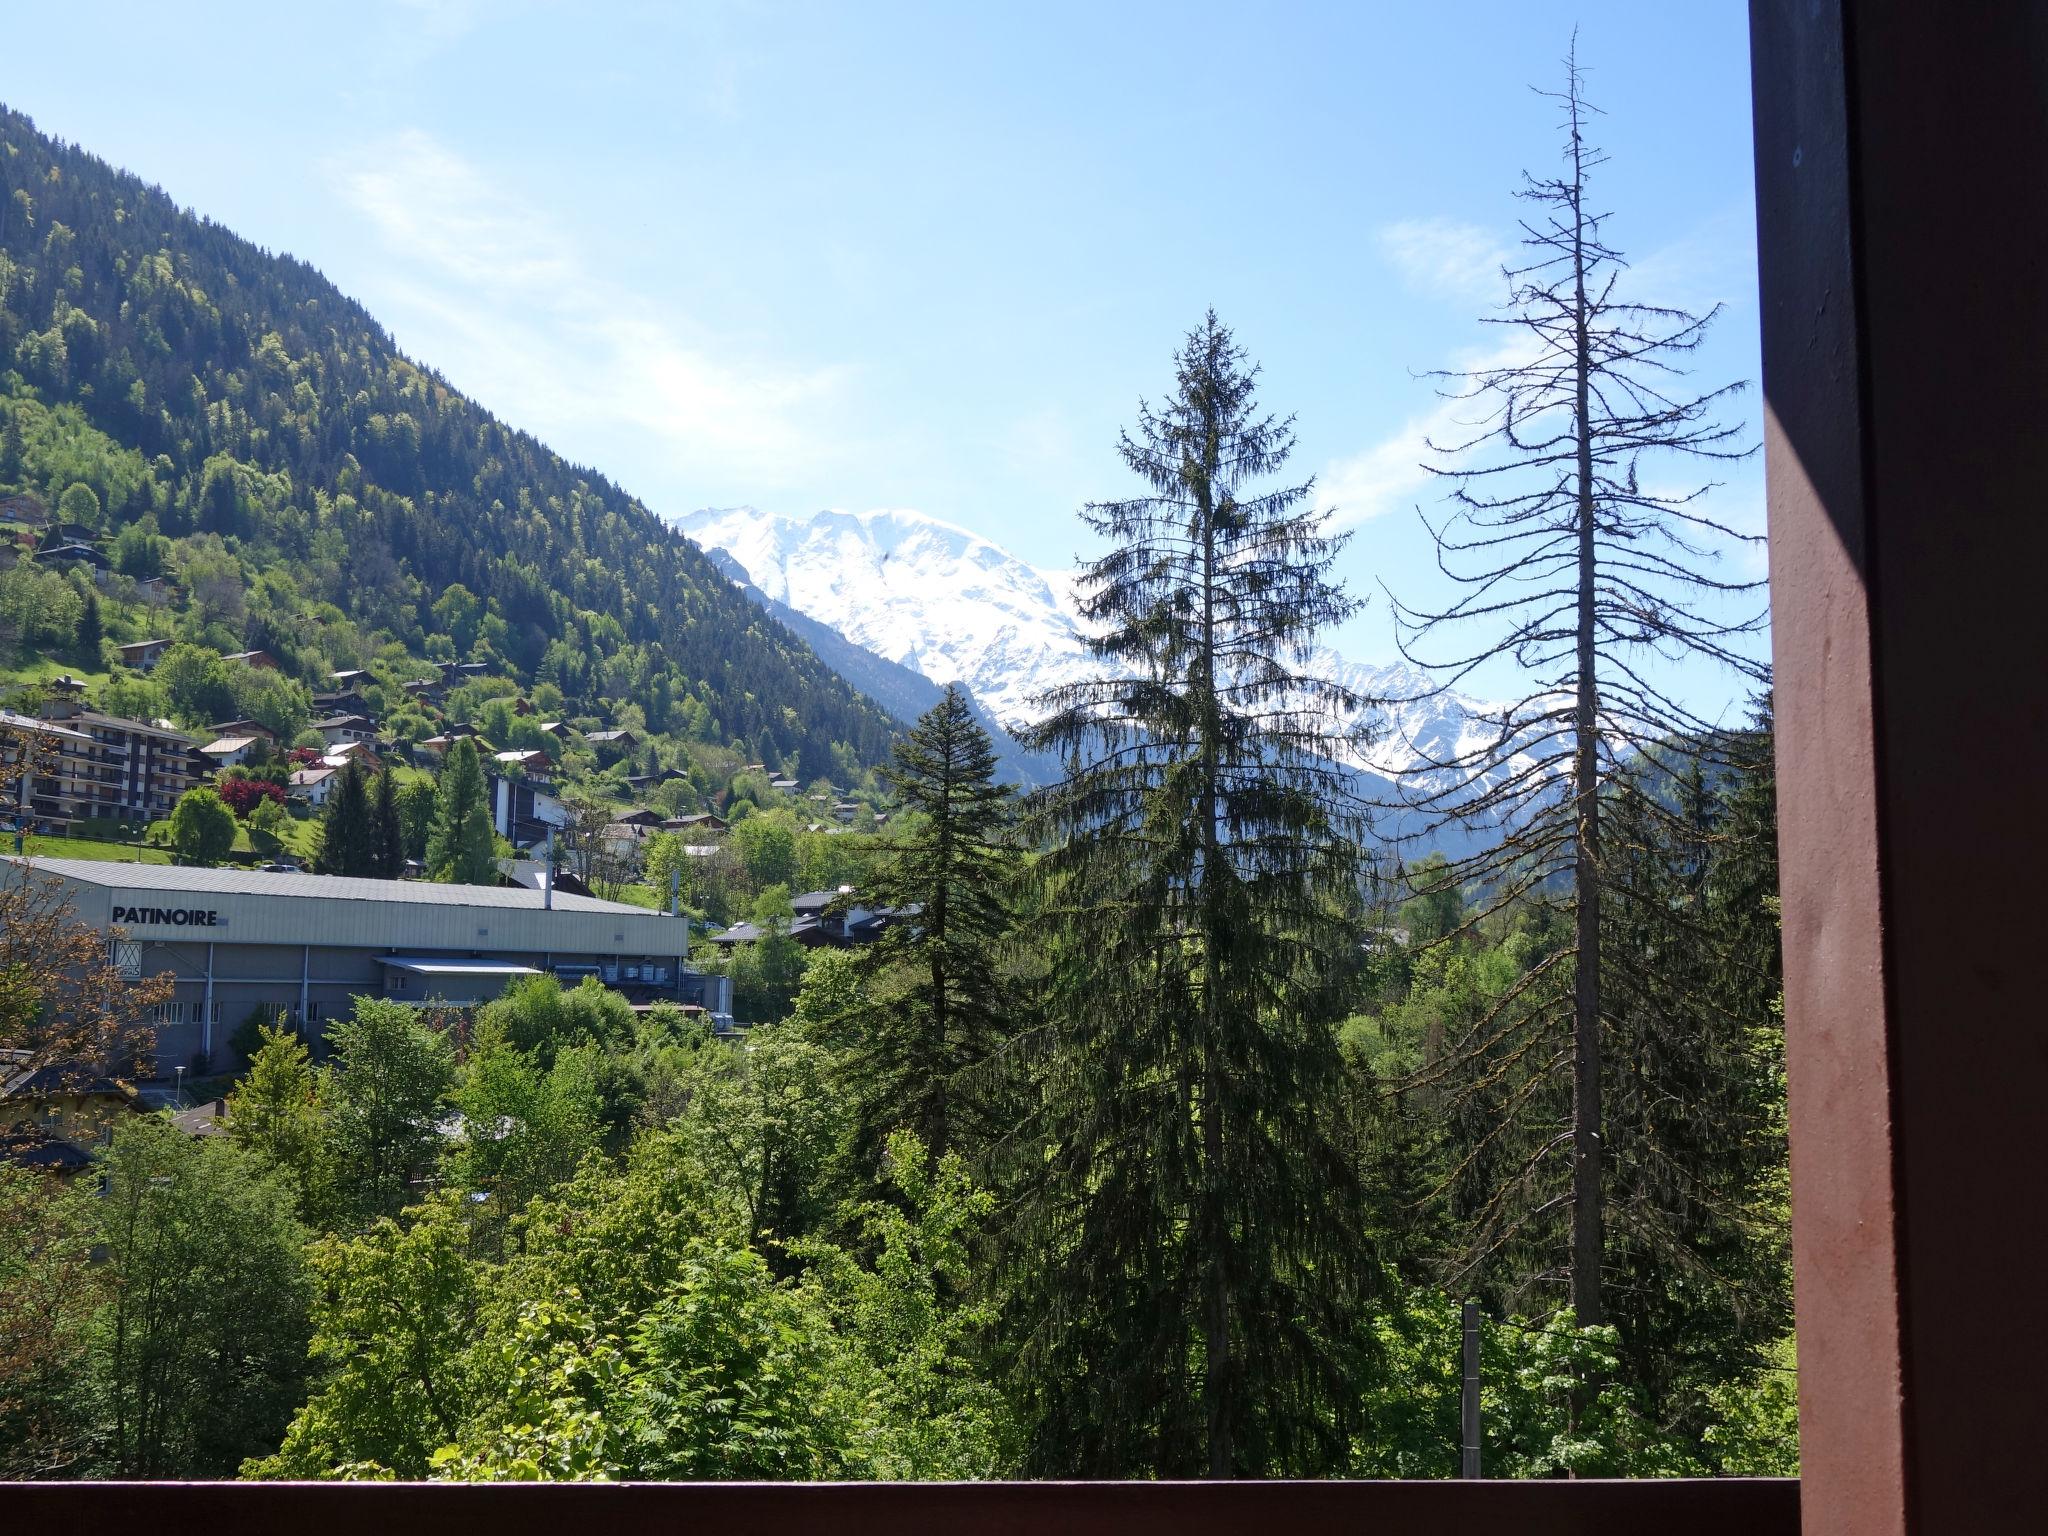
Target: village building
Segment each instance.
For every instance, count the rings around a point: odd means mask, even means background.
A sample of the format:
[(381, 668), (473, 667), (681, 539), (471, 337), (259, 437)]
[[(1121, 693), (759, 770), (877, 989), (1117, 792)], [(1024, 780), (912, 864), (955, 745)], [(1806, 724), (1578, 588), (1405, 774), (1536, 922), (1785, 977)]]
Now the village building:
[(117, 966), (134, 977), (171, 973), (173, 993), (154, 1016), (156, 1072), (164, 1078), (201, 1055), (217, 1070), (229, 1066), (230, 1037), (254, 1011), (283, 1018), (316, 1039), (362, 995), (418, 1004), (469, 1005), (494, 998), (516, 977), (549, 973), (570, 986), (590, 976), (635, 1000), (698, 1004), (730, 1027), (730, 981), (690, 970), (686, 922), (639, 907), (557, 891), (77, 860), (0, 858), (0, 880), (27, 879), (59, 884), (80, 920), (106, 932)]
[(173, 642), (167, 639), (151, 639), (122, 645), (117, 648), (122, 664), (142, 672), (152, 671)]

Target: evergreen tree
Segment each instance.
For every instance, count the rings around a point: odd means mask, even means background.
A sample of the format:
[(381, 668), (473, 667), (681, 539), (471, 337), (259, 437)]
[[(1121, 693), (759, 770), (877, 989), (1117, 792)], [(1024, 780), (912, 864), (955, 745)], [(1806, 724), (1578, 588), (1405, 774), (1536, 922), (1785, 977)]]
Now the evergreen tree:
[(951, 686), (895, 749), (895, 764), (884, 773), (911, 815), (911, 834), (892, 844), (871, 885), (875, 902), (916, 910), (866, 953), (864, 967), (869, 1001), (852, 1055), (858, 1095), (853, 1153), (862, 1177), (871, 1176), (890, 1133), (908, 1127), (932, 1156), (983, 1147), (995, 1132), (986, 1096), (967, 1080), (1001, 1043), (1011, 1010), (996, 960), (1011, 921), (1004, 890), (1014, 875), (1014, 857), (1006, 842), (1012, 799), (1010, 788), (995, 783), (993, 746), (960, 690)]
[[(1613, 796), (1605, 938), (1611, 953), (1630, 957), (1608, 977), (1604, 1091), (1607, 1102), (1605, 1261), (1623, 1370), (1670, 1430), (1697, 1435), (1712, 1418), (1711, 1393), (1751, 1373), (1790, 1327), (1781, 1032), (1776, 1013), (1775, 833), (1767, 731), (1687, 747), (1632, 767), (1637, 792)], [(1733, 779), (1716, 784), (1716, 764), (1732, 759), (1741, 765)]]
[(0, 481), (11, 487), (17, 484), (23, 471), (23, 436), (18, 409), (4, 412), (4, 421), (0, 421)]
[(81, 663), (92, 669), (100, 667), (104, 629), (100, 605), (96, 594), (89, 590), (85, 595), (75, 633), (75, 652)]
[(1257, 489), (1292, 450), (1291, 423), (1260, 413), (1245, 356), (1212, 312), (1183, 345), (1173, 395), (1120, 441), (1122, 458), (1150, 493), (1085, 509), (1086, 522), (1114, 547), (1083, 576), (1083, 610), (1107, 676), (1058, 689), (1032, 745), (1059, 750), (1072, 765), (1065, 782), (1034, 799), (1030, 826), (1050, 847), (1038, 863), (1040, 924), (1052, 952), (1037, 1175), (1021, 1199), (1016, 1276), (1023, 1386), (1034, 1407), (1033, 1465), (1075, 1476), (1307, 1475), (1341, 1465), (1360, 1389), (1352, 1322), (1370, 1271), (1360, 1192), (1334, 1131), (1342, 1071), (1334, 1030), (1360, 936), (1358, 827), (1334, 767), (1331, 719), (1355, 717), (1365, 701), (1296, 669), (1317, 632), (1355, 609), (1330, 576), (1342, 540), (1327, 535), (1307, 485)]
[(446, 883), (493, 884), (497, 878), (493, 830), (486, 801), (487, 787), (474, 741), (467, 737), (457, 740), (449, 750), (437, 783), (434, 811), (427, 839), (426, 865), (429, 878)]
[(377, 775), (370, 816), (371, 873), (380, 878), (396, 879), (403, 873), (406, 856), (404, 828), (400, 811), (395, 773), (388, 768)]
[(365, 776), (358, 762), (352, 758), (341, 769), (325, 807), (320, 848), (313, 868), (320, 874), (363, 877), (374, 874), (373, 830)]

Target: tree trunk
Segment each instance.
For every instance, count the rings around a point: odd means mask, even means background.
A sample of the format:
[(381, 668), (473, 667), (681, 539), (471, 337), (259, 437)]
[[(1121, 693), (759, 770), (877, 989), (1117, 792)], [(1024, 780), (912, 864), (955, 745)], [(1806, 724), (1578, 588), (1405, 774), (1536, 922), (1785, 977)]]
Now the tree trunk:
[(1213, 475), (1217, 454), (1213, 426), (1205, 446), (1202, 476), (1196, 489), (1201, 521), (1203, 573), (1199, 730), (1202, 767), (1200, 917), (1203, 945), (1203, 993), (1201, 1090), (1203, 1279), (1202, 1318), (1205, 1363), (1204, 1392), (1210, 1477), (1222, 1479), (1233, 1476), (1234, 1458), (1231, 1393), (1232, 1369), (1223, 1189), (1224, 1131), (1222, 1108), (1225, 1069), (1220, 1048), (1219, 947), (1223, 938), (1215, 913), (1220, 842), (1218, 830), (1219, 734), (1215, 649), (1216, 538)]
[(1591, 363), (1585, 278), (1583, 179), (1575, 83), (1572, 108), (1575, 315), (1578, 558), (1576, 691), (1574, 732), (1575, 900), (1575, 974), (1573, 1028), (1571, 1298), (1577, 1325), (1584, 1328), (1602, 1323), (1601, 1267), (1603, 1254), (1600, 975), (1599, 767), (1595, 625), (1596, 557), (1590, 385)]

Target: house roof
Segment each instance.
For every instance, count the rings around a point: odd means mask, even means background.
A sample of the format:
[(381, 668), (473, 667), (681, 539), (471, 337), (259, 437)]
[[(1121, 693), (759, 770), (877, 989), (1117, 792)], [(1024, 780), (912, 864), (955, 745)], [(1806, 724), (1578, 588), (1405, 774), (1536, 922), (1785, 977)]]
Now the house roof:
[(48, 1173), (78, 1173), (92, 1166), (92, 1154), (72, 1142), (33, 1131), (0, 1133), (0, 1161)]
[(325, 766), (297, 769), (289, 776), (289, 783), (295, 786), (311, 787), (320, 783), (337, 772), (336, 768)]
[(261, 738), (253, 736), (222, 737), (203, 746), (199, 750), (206, 755), (221, 756), (250, 748)]
[(611, 729), (587, 733), (585, 739), (590, 742), (607, 743), (636, 740), (632, 732), (625, 729)]
[[(320, 875), (50, 858), (22, 859), (0, 854), (0, 861), (96, 886), (196, 894), (249, 895), (332, 901), (375, 901), (424, 905), (535, 909), (541, 905), (540, 893), (508, 887), (451, 884)], [(557, 893), (554, 904), (558, 910), (646, 916), (647, 909), (627, 904)]]
[(133, 1102), (136, 1091), (131, 1085), (91, 1068), (68, 1063), (51, 1063), (38, 1067), (16, 1061), (0, 1072), (0, 1099), (44, 1098), (55, 1096), (110, 1097)]

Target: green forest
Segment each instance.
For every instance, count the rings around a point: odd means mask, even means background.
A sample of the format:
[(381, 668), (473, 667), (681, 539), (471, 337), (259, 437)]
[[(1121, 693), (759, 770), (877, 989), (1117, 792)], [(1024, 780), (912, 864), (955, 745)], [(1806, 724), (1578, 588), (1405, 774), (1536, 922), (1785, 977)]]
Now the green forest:
[(603, 476), (569, 465), (402, 355), (372, 318), (305, 264), (261, 250), (79, 149), (43, 137), (26, 118), (0, 107), (0, 499), (25, 490), (87, 539), (103, 538), (117, 573), (81, 633), (87, 594), (76, 574), (26, 562), (0, 573), (0, 674), (36, 675), (39, 657), (98, 673), (102, 645), (168, 637), (226, 654), (261, 649), (283, 661), (285, 679), (320, 687), (332, 671), (385, 667), (393, 687), (436, 660), (480, 661), (508, 688), (551, 688), (563, 714), (649, 733), (648, 753), (686, 766), (691, 747), (848, 782), (884, 757), (895, 724), (744, 598), (699, 552)]
[[(673, 767), (668, 809), (745, 799), (722, 860), (686, 873), (677, 843), (657, 844), (635, 885), (762, 931), (730, 959), (746, 1030), (721, 1038), (683, 1011), (537, 975), (463, 1011), (366, 998), (318, 1037), (250, 1019), (247, 1062), (207, 1135), (153, 1113), (120, 1117), (83, 1178), (0, 1171), (0, 1475), (50, 1478), (521, 1479), (1451, 1478), (1460, 1472), (1461, 1309), (1479, 1304), (1484, 1469), (1501, 1478), (1797, 1473), (1770, 678), (1714, 604), (1746, 589), (1681, 579), (1715, 531), (1685, 494), (1652, 495), (1637, 463), (1741, 456), (1719, 389), (1685, 397), (1670, 366), (1711, 319), (1613, 301), (1571, 72), (1563, 173), (1532, 184), (1531, 260), (1508, 295), (1537, 357), (1465, 379), (1509, 424), (1444, 465), (1464, 528), (1432, 529), (1471, 602), (1400, 615), (1415, 646), (1457, 627), (1530, 668), (1529, 699), (1469, 766), (1505, 834), (1463, 859), (1374, 838), (1386, 810), (1441, 828), (1473, 801), (1368, 805), (1342, 764), (1372, 706), (1309, 670), (1317, 640), (1359, 606), (1337, 573), (1346, 538), (1289, 469), (1294, 430), (1244, 343), (1213, 312), (1197, 320), (1118, 442), (1123, 492), (1081, 512), (1102, 553), (1080, 579), (1096, 673), (1054, 691), (1024, 744), (1066, 765), (1059, 782), (1022, 792), (998, 782), (995, 747), (956, 690), (906, 728), (863, 701), (623, 494), (504, 427), (415, 366), (311, 270), (261, 252), (7, 116), (0, 359), (10, 357), (0, 478), (112, 538), (116, 577), (104, 585), (24, 559), (0, 578), (15, 678), (28, 685), (68, 663), (183, 721), (275, 709), (291, 737), (320, 678), (354, 667), (415, 741), (447, 719), (475, 719), (502, 746), (557, 709), (586, 732), (628, 723), (637, 745), (573, 760), (594, 790)], [(98, 971), (56, 971), (0, 922), (0, 1043), (28, 1050), (133, 1022)], [(788, 936), (790, 890), (841, 884), (911, 915), (864, 948), (804, 950)], [(1697, 719), (1642, 679), (1642, 654), (1692, 646), (1733, 675), (1750, 711), (1738, 727)], [(451, 760), (412, 816), (431, 863), (486, 867)], [(871, 803), (857, 836), (808, 828), (760, 770), (863, 787)], [(169, 627), (183, 654), (146, 680), (111, 672), (105, 647)], [(486, 663), (433, 717), (406, 700), (441, 660)], [(1518, 614), (1497, 598), (1502, 547), (1556, 606)], [(380, 774), (391, 810), (358, 812), (402, 841), (407, 790)], [(287, 661), (257, 682), (221, 658), (256, 647)], [(383, 833), (360, 832), (362, 866), (398, 867)]]

